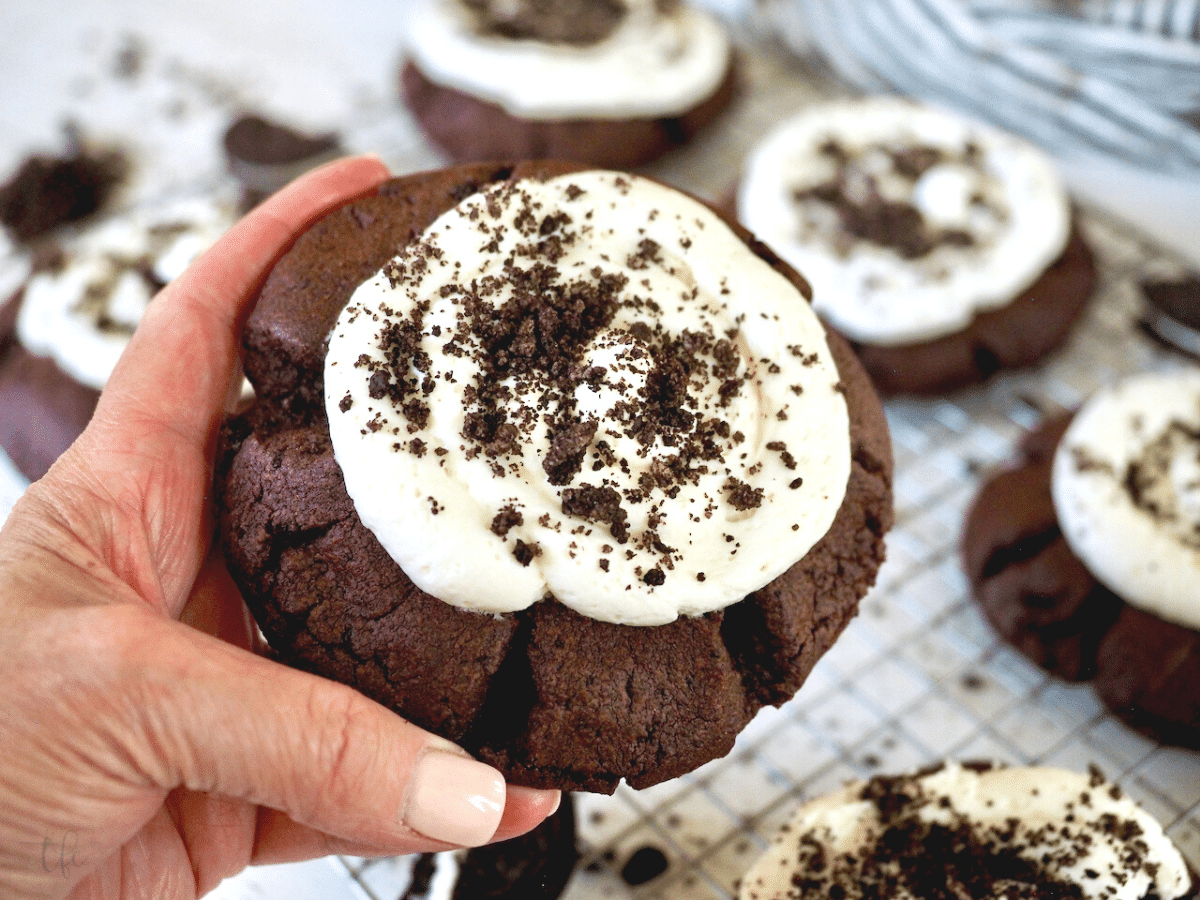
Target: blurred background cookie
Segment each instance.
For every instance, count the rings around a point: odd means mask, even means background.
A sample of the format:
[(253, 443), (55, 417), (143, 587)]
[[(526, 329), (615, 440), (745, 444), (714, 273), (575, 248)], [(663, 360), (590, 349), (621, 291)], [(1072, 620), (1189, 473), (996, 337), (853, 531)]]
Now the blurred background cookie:
[(1156, 897), (1165, 900), (1194, 897), (1199, 883), (1158, 823), (1094, 769), (1086, 775), (1062, 769), (949, 763), (911, 775), (875, 777), (803, 804), (740, 883), (738, 900), (810, 900), (891, 897), (1069, 897), (1108, 900)]
[(68, 127), (66, 133), (68, 147), (62, 155), (43, 153), (30, 155), (0, 187), (0, 223), (16, 241), (29, 242), (60, 226), (86, 217), (103, 208), (127, 172), (129, 162), (119, 150), (89, 149), (76, 128)]
[(543, 158), (564, 159), (615, 168), (635, 167), (687, 142), (725, 108), (733, 96), (735, 84), (734, 56), (724, 25), (709, 13), (675, 0), (418, 0), (410, 14), (407, 57), (401, 77), (404, 100), (427, 135), (455, 161)]
[(26, 479), (37, 480), (86, 427), (104, 385), (147, 306), (158, 290), (180, 273), (234, 221), (231, 205), (203, 195), (127, 210), (81, 226), (38, 255), (31, 274), (0, 311), (0, 444)]
[(1160, 740), (1200, 748), (1200, 369), (1131, 377), (1097, 393), (1078, 412), (1051, 418), (1026, 438), (1015, 465), (991, 476), (982, 486), (967, 516), (962, 542), (964, 564), (976, 599), (991, 622), (1012, 645), (1055, 675), (1072, 680), (1090, 680), (1105, 703), (1128, 724)]
[(1146, 301), (1142, 319), (1143, 326), (1152, 334), (1176, 348), (1200, 360), (1200, 278), (1193, 274), (1182, 274), (1172, 278), (1150, 278), (1142, 282), (1141, 289)]
[(738, 190), (738, 219), (810, 280), (818, 313), (853, 344), (877, 387), (885, 393), (939, 393), (982, 380), (1001, 369), (1032, 365), (1061, 343), (1091, 293), (1095, 277), (1092, 255), (1075, 226), (1071, 206), (1049, 158), (1023, 140), (943, 111), (897, 99), (880, 98), (813, 105), (772, 130), (748, 155)]

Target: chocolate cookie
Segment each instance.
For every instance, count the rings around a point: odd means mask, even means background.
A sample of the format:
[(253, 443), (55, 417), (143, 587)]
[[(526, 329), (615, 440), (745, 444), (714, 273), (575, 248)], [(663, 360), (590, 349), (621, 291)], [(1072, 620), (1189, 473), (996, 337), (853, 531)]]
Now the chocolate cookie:
[[(880, 405), (850, 349), (833, 335), (828, 338), (849, 412), (852, 468), (844, 498), (827, 533), (786, 573), (725, 609), (649, 627), (614, 624), (585, 616), (550, 598), (511, 614), (495, 615), (456, 608), (419, 590), (362, 523), (334, 458), (323, 394), (325, 354), (332, 327), (352, 293), (443, 213), (487, 187), (581, 170), (561, 162), (468, 166), (394, 179), (370, 196), (332, 213), (303, 236), (272, 272), (245, 332), (246, 370), (260, 399), (253, 411), (227, 424), (217, 476), (221, 534), (230, 569), (270, 642), (290, 664), (348, 683), (420, 725), (459, 743), (521, 784), (611, 792), (623, 777), (638, 788), (677, 776), (729, 751), (738, 732), (761, 706), (788, 700), (852, 616), (883, 558), (883, 534), (891, 525), (891, 453)], [(807, 294), (805, 283), (761, 245), (739, 231), (757, 254)]]
[(1141, 283), (1141, 288), (1146, 301), (1142, 322), (1149, 334), (1194, 357), (1200, 358), (1200, 279), (1193, 275), (1184, 277), (1163, 280), (1155, 279)]
[(715, 21), (674, 1), (646, 0), (618, 3), (607, 0), (552, 0), (533, 3), (486, 0), (429, 0), (414, 15), (410, 51), (400, 75), (401, 95), (422, 129), (455, 163), (499, 159), (563, 159), (612, 169), (640, 166), (691, 140), (730, 103), (736, 88), (735, 68), (727, 39)]
[(575, 842), (574, 806), (570, 795), (564, 792), (559, 809), (539, 826), (526, 834), (503, 842), (465, 850), (421, 854), (394, 862), (408, 864), (407, 885), (398, 900), (553, 900), (562, 894), (578, 858)]
[(900, 99), (880, 97), (815, 105), (777, 126), (751, 151), (738, 190), (738, 214), (742, 222), (812, 280), (818, 313), (852, 343), (879, 390), (887, 394), (937, 394), (983, 380), (1002, 369), (1032, 365), (1061, 344), (1091, 294), (1096, 279), (1094, 258), (1080, 233), (1058, 175), (1044, 153), (1013, 136), (940, 110)]
[(159, 205), (123, 211), (59, 233), (57, 242), (42, 244), (24, 283), (0, 310), (0, 445), (23, 475), (32, 481), (40, 478), (85, 428), (96, 407), (102, 388), (150, 298), (232, 222), (232, 211), (212, 198), (183, 198)]
[(1130, 726), (1162, 742), (1200, 748), (1200, 632), (1165, 620), (1131, 605), (1099, 582), (1071, 549), (1063, 535), (1051, 493), (1051, 471), (1055, 452), (1073, 416), (1062, 414), (1051, 418), (1024, 438), (1015, 464), (987, 478), (967, 515), (962, 542), (963, 563), (975, 597), (989, 621), (1016, 649), (1056, 676), (1073, 681), (1090, 681), (1109, 708)]
[(32, 355), (20, 343), (16, 334), (16, 318), (24, 291), (18, 291), (0, 310), (0, 407), (4, 412), (0, 419), (0, 444), (19, 472), (31, 481), (39, 479), (87, 426), (98, 402), (100, 391), (81, 384), (63, 372), (51, 358)]
[(984, 763), (949, 763), (913, 774), (875, 777), (803, 804), (739, 885), (738, 900), (792, 900), (912, 896), (930, 898), (1053, 897), (1091, 899), (1106, 897), (1181, 899), (1196, 897), (1200, 882), (1157, 822), (1093, 767), (1088, 775), (1048, 767), (1010, 768)]
[(1065, 341), (1071, 328), (1091, 296), (1096, 278), (1095, 259), (1076, 226), (1062, 255), (1026, 290), (1002, 308), (978, 314), (966, 329), (930, 341), (888, 346), (850, 342), (879, 390), (885, 394), (938, 394), (983, 381), (1000, 370), (1025, 367), (1035, 364)]
[(633, 168), (647, 163), (688, 142), (728, 106), (737, 90), (736, 70), (732, 65), (717, 90), (700, 104), (679, 115), (654, 118), (598, 119), (585, 118), (540, 120), (526, 119), (507, 113), (501, 106), (429, 80), (412, 62), (405, 63), (400, 78), (403, 98), (424, 132), (456, 163), (493, 159), (525, 159), (558, 158), (611, 168)]

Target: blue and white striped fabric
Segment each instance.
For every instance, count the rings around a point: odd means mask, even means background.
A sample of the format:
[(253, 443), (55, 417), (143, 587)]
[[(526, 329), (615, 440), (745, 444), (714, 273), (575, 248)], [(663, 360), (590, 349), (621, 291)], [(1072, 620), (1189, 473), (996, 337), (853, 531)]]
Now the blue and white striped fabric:
[(813, 44), (843, 78), (865, 92), (898, 92), (951, 107), (1021, 134), (1064, 156), (1080, 151), (1104, 154), (1142, 166), (1200, 180), (1200, 131), (1184, 116), (1200, 114), (1200, 0), (1087, 0), (1055, 3), (1032, 0), (767, 0), (769, 12), (786, 39)]

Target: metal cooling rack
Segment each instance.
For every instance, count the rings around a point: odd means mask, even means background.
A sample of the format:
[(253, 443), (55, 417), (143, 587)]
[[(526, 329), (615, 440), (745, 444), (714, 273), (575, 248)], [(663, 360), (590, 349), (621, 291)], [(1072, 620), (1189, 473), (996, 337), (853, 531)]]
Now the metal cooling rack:
[[(1088, 687), (1054, 681), (996, 639), (970, 601), (956, 553), (961, 521), (983, 471), (1009, 458), (1016, 438), (1046, 411), (1075, 405), (1101, 385), (1126, 373), (1191, 364), (1141, 332), (1139, 279), (1181, 267), (1114, 220), (1084, 210), (1081, 218), (1102, 267), (1098, 293), (1064, 349), (1035, 370), (1002, 374), (984, 386), (930, 401), (891, 401), (887, 406), (896, 460), (897, 523), (888, 540), (889, 559), (847, 632), (820, 662), (797, 697), (782, 708), (764, 710), (742, 734), (732, 754), (682, 778), (639, 792), (622, 786), (613, 797), (578, 795), (581, 862), (566, 893), (567, 900), (606, 898), (729, 900), (736, 882), (800, 801), (838, 787), (846, 780), (909, 770), (949, 757), (1060, 765), (1079, 770), (1094, 762), (1161, 821), (1195, 868), (1200, 868), (1200, 754), (1160, 746), (1130, 731), (1107, 713)], [(60, 81), (64, 94), (41, 98), (44, 107), (89, 123), (138, 113), (134, 87), (157, 99), (159, 114), (135, 120), (154, 137), (206, 134), (241, 106), (272, 109), (229, 64), (213, 58), (191, 65), (185, 53), (168, 66), (149, 43), (141, 83), (124, 87), (104, 75), (128, 35), (98, 19), (77, 32), (88, 38)], [(815, 64), (782, 50), (757, 21), (738, 23), (743, 90), (726, 117), (692, 143), (645, 171), (713, 200), (728, 194), (747, 148), (780, 118), (804, 104), (845, 93)], [(356, 76), (318, 99), (313, 125), (340, 128), (347, 149), (377, 152), (398, 174), (441, 164), (394, 98), (392, 84), (365, 89)], [(390, 860), (336, 860), (348, 896), (395, 900), (402, 890), (397, 868)], [(666, 868), (637, 886), (622, 875), (631, 857), (644, 848), (657, 849)], [(210, 150), (189, 146), (196, 181), (222, 184), (222, 165), (214, 139)], [(5, 514), (24, 486), (0, 457), (0, 515)], [(19, 136), (33, 132), (1, 103), (0, 120)], [(309, 50), (287, 47), (276, 68)], [(20, 148), (0, 142), (0, 156), (7, 162)], [(160, 140), (152, 152), (173, 154), (171, 140)], [(187, 25), (163, 11), (174, 34)], [(332, 122), (327, 109), (343, 110)]]
[[(1034, 370), (1002, 374), (986, 385), (936, 400), (897, 400), (886, 404), (896, 462), (896, 524), (888, 539), (888, 560), (855, 619), (793, 700), (780, 709), (765, 709), (741, 735), (732, 754), (684, 777), (638, 792), (623, 785), (612, 797), (576, 795), (582, 860), (564, 898), (661, 898), (665, 900), (730, 900), (737, 881), (801, 801), (839, 787), (847, 780), (907, 771), (950, 757), (1062, 766), (1083, 771), (1092, 762), (1162, 822), (1194, 867), (1200, 867), (1200, 754), (1159, 746), (1128, 729), (1106, 711), (1089, 688), (1052, 679), (997, 639), (973, 605), (957, 556), (961, 522), (984, 471), (1009, 459), (1018, 436), (1047, 412), (1076, 405), (1101, 385), (1128, 373), (1190, 364), (1141, 332), (1139, 280), (1148, 273), (1169, 274), (1183, 267), (1117, 222), (1085, 209), (1082, 223), (1101, 264), (1097, 294), (1063, 350)], [(741, 57), (745, 90), (731, 114), (715, 130), (646, 171), (713, 200), (725, 196), (746, 151), (779, 118), (804, 104), (844, 93), (814, 64), (791, 56), (752, 28)], [(393, 900), (398, 888), (386, 878), (387, 863), (345, 859), (346, 868), (373, 900)], [(665, 870), (638, 886), (621, 874), (633, 855), (647, 847), (661, 852)]]

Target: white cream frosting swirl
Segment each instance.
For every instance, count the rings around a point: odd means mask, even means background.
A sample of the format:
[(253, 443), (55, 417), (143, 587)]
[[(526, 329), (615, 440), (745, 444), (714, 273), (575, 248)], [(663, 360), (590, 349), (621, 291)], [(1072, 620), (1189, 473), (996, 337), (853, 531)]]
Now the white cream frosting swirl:
[(1191, 878), (1181, 855), (1153, 818), (1095, 772), (1090, 775), (1044, 767), (973, 769), (950, 762), (931, 775), (873, 779), (803, 804), (740, 883), (739, 900), (800, 900), (840, 896), (848, 900), (881, 894), (901, 900), (924, 896), (920, 889), (923, 879), (932, 879), (937, 890), (973, 897), (1035, 896), (1027, 888), (1075, 885), (1088, 900), (1139, 900), (1150, 895), (1173, 900), (1188, 892)]
[(766, 584), (799, 560), (828, 529), (843, 499), (850, 468), (847, 407), (821, 325), (803, 297), (702, 204), (647, 179), (588, 170), (556, 178), (500, 184), (468, 198), (441, 217), (353, 295), (331, 334), (325, 369), (326, 404), (334, 450), (359, 516), (419, 588), (455, 606), (499, 613), (522, 609), (550, 595), (584, 615), (610, 622), (651, 626), (721, 608)]
[(1170, 373), (1150, 373), (1131, 377), (1097, 392), (1082, 407), (1064, 435), (1054, 459), (1051, 486), (1056, 513), (1066, 541), (1092, 574), (1102, 583), (1127, 602), (1161, 618), (1200, 631), (1200, 370), (1188, 369)]
[(233, 223), (235, 215), (232, 207), (208, 196), (186, 198), (124, 211), (95, 224), (82, 225), (74, 237), (63, 241), (63, 265), (33, 274), (27, 283), (18, 316), (18, 339), (30, 353), (53, 359), (59, 368), (84, 385), (101, 391), (151, 300), (159, 288), (174, 279)]
[(613, 33), (591, 46), (553, 44), (527, 38), (512, 38), (480, 33), (474, 13), (458, 0), (416, 0), (409, 21), (408, 51), (410, 58), (429, 79), (499, 105), (513, 116), (534, 120), (597, 118), (653, 118), (682, 114), (713, 94), (724, 78), (730, 62), (730, 43), (724, 27), (710, 15), (682, 4), (664, 12), (654, 0), (624, 0), (627, 11)]
[(8, 301), (26, 280), (30, 271), (30, 254), (17, 246), (9, 237), (5, 230), (0, 229), (0, 306)]
[[(808, 278), (814, 289), (816, 310), (848, 338), (869, 345), (894, 345), (931, 340), (966, 328), (977, 314), (1004, 306), (1028, 288), (1063, 252), (1071, 230), (1070, 209), (1061, 181), (1047, 156), (1019, 138), (940, 110), (897, 99), (879, 98), (811, 106), (775, 128), (751, 151), (739, 186), (738, 215), (742, 222)], [(889, 217), (896, 223), (890, 233), (879, 224)]]

